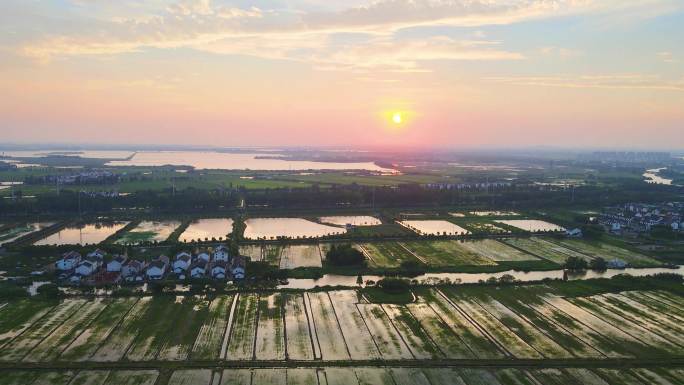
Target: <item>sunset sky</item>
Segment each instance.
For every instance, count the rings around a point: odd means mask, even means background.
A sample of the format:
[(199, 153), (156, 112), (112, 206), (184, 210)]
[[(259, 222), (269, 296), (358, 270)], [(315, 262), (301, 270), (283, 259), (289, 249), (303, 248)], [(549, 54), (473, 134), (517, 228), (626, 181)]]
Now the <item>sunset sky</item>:
[(437, 146), (441, 147), (522, 146), (684, 148), (684, 0), (269, 0), (265, 1), (163, 0), (2, 0), (0, 28), (0, 143), (184, 144), (225, 146), (272, 145), (300, 146)]

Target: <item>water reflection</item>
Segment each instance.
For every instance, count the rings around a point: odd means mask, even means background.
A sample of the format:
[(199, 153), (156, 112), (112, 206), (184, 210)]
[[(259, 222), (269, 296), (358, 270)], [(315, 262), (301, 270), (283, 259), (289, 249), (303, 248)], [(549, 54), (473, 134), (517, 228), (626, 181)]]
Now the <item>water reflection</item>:
[[(477, 283), (492, 278), (500, 278), (505, 275), (511, 275), (519, 282), (532, 282), (547, 279), (563, 279), (564, 270), (523, 272), (510, 270), (496, 273), (429, 273), (412, 278), (422, 284), (435, 284), (447, 281), (457, 284)], [(582, 273), (568, 273), (568, 280), (582, 280), (598, 278), (610, 278), (622, 274), (628, 274), (634, 276), (646, 276), (661, 273), (676, 273), (684, 276), (684, 266), (679, 266), (675, 269), (663, 268), (642, 268), (610, 269), (604, 272), (587, 271)], [(287, 284), (277, 286), (281, 289), (312, 289), (318, 286), (357, 286), (357, 277), (331, 274), (327, 274), (318, 279), (289, 279)], [(364, 281), (377, 281), (385, 277), (376, 275), (362, 275)]]

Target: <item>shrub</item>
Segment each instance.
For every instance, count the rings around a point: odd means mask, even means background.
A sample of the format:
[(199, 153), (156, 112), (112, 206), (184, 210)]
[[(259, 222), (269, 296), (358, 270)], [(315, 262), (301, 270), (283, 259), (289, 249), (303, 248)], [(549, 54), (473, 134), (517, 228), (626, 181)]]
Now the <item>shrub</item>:
[(587, 261), (579, 257), (575, 257), (573, 256), (567, 258), (563, 266), (566, 269), (572, 271), (579, 271), (586, 270), (587, 268)]
[(392, 278), (385, 278), (378, 281), (377, 286), (385, 292), (395, 294), (404, 293), (410, 290), (410, 285), (408, 281), (402, 279)]

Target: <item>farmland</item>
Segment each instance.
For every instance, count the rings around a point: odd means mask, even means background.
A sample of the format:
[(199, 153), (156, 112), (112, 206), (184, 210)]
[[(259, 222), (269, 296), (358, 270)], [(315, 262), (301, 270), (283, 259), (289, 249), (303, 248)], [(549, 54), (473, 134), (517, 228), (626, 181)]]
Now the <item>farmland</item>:
[(156, 384), (165, 385), (291, 385), (436, 385), (469, 384), (504, 385), (511, 384), (574, 384), (603, 385), (680, 384), (682, 373), (681, 369), (647, 368), (636, 368), (618, 371), (606, 368), (587, 369), (579, 368), (549, 369), (509, 369), (440, 368), (374, 367), (338, 368), (332, 367), (315, 368), (266, 368), (213, 370), (209, 369), (181, 369), (172, 372), (168, 379), (161, 379), (157, 370), (98, 370), (38, 372), (15, 370), (4, 372), (1, 385), (45, 384), (96, 385), (152, 385)]
[[(133, 298), (64, 299), (58, 303), (35, 300), (12, 301), (0, 309), (0, 326), (3, 337), (0, 368), (6, 372), (0, 384), (11, 384), (20, 382), (79, 384), (154, 383), (164, 368), (163, 384), (303, 383), (420, 384), (484, 383), (491, 384), (526, 383), (575, 383), (619, 384), (614, 367), (617, 359), (631, 366), (623, 373), (636, 383), (676, 383), (680, 372), (653, 367), (639, 367), (639, 362), (678, 361), (684, 354), (684, 303), (681, 289), (661, 283), (640, 284), (641, 289), (630, 289), (628, 284), (610, 280), (601, 284), (578, 282), (505, 286), (449, 286), (412, 288), (414, 300), (406, 304), (374, 303), (354, 289), (296, 293), (268, 292), (210, 296), (164, 296)], [(445, 368), (441, 362), (489, 362), (506, 367), (497, 369)], [(59, 370), (56, 366), (79, 362), (91, 363), (89, 370)], [(211, 362), (213, 369), (183, 367), (183, 362)], [(28, 367), (57, 368), (47, 372), (20, 371)], [(273, 363), (273, 367), (250, 368), (249, 362)], [(591, 368), (576, 367), (582, 360), (594, 360)], [(126, 363), (137, 363), (136, 370), (121, 370)], [(326, 367), (326, 362), (345, 365), (348, 369)], [(401, 362), (422, 363), (418, 366), (404, 367)], [(165, 368), (172, 363), (177, 366), (170, 372)], [(547, 360), (557, 366), (547, 369)]]

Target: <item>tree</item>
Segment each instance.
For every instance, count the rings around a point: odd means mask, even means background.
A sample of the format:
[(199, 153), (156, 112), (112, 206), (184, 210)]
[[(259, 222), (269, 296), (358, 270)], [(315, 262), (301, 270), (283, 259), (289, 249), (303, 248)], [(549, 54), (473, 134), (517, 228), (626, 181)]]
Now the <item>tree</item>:
[(365, 257), (360, 251), (354, 248), (349, 244), (337, 245), (333, 244), (330, 249), (326, 254), (326, 260), (333, 265), (340, 266), (361, 266), (365, 264)]
[(578, 257), (572, 256), (567, 258), (563, 266), (566, 269), (572, 271), (579, 271), (586, 270), (587, 268), (587, 262), (585, 259)]
[(602, 257), (598, 257), (593, 259), (592, 259), (589, 265), (592, 270), (597, 271), (603, 271), (607, 270), (607, 262)]
[(378, 281), (377, 286), (387, 293), (391, 293), (395, 294), (404, 293), (410, 290), (410, 285), (408, 281), (402, 279), (394, 278), (385, 278)]

